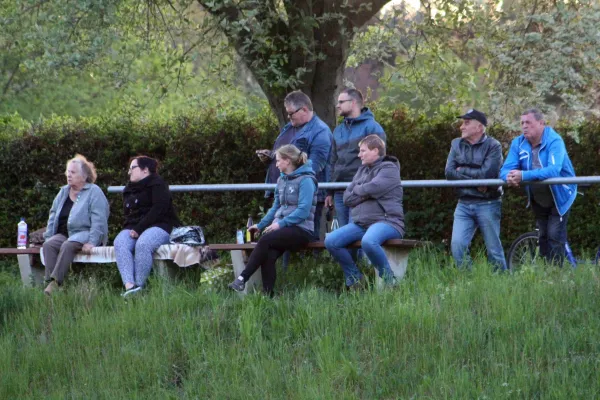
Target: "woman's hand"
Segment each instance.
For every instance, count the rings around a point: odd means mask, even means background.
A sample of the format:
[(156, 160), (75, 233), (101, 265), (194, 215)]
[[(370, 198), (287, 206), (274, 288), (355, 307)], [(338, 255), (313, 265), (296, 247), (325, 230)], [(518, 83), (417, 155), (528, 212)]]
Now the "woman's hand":
[(266, 228), (265, 228), (264, 232), (265, 234), (280, 229), (280, 227), (278, 223), (274, 222), (269, 226)]
[(130, 237), (134, 239), (136, 239), (140, 236), (139, 235), (136, 231), (132, 230), (130, 230)]
[(86, 254), (91, 254), (91, 250), (95, 247), (94, 245), (90, 243), (85, 243), (87, 244), (84, 244), (80, 252)]

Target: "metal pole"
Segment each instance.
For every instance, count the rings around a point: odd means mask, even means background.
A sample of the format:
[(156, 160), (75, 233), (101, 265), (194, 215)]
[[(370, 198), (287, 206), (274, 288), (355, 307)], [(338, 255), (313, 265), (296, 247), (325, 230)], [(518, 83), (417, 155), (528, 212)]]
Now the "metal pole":
[[(214, 192), (237, 191), (257, 191), (274, 190), (276, 184), (252, 183), (245, 184), (217, 184), (183, 185), (170, 185), (171, 192)], [(502, 179), (482, 179), (478, 180), (459, 180), (455, 181), (441, 180), (408, 180), (402, 181), (402, 186), (406, 188), (450, 187), (466, 187), (489, 186), (504, 186), (508, 185)], [(596, 184), (600, 183), (600, 176), (584, 176), (582, 177), (558, 178), (552, 178), (542, 181), (533, 181), (525, 183), (529, 185), (571, 184)], [(349, 182), (338, 182), (336, 183), (320, 183), (318, 188), (325, 189), (334, 189), (338, 190), (345, 189), (349, 184)], [(124, 186), (111, 186), (107, 188), (109, 193), (119, 193), (123, 191)]]

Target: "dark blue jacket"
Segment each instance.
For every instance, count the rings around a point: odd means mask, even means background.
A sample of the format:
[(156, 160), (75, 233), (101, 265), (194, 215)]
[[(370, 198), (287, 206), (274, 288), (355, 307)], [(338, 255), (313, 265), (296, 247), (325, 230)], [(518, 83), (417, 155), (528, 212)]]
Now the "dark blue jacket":
[(351, 182), (361, 165), (361, 161), (358, 157), (359, 148), (358, 143), (365, 137), (371, 134), (376, 134), (386, 141), (386, 136), (382, 127), (375, 121), (373, 113), (367, 108), (364, 108), (359, 116), (355, 118), (344, 118), (343, 122), (336, 127), (333, 133), (334, 144), (332, 149), (332, 153), (329, 165), (331, 170), (331, 182)]
[[(523, 134), (513, 140), (508, 154), (500, 173), (500, 178), (506, 181), (508, 173), (512, 170), (521, 170), (523, 182), (543, 180), (558, 177), (575, 177), (575, 172), (561, 136), (550, 127), (545, 127), (542, 136), (539, 158), (542, 168), (538, 169), (532, 169), (532, 146)], [(565, 215), (573, 203), (577, 194), (577, 184), (557, 184), (550, 186), (555, 205), (560, 215)], [(529, 186), (525, 186), (530, 201), (531, 197)]]
[[(301, 130), (296, 133), (290, 144), (294, 145), (302, 151), (308, 154), (308, 158), (312, 164), (312, 168), (315, 173), (318, 182), (329, 182), (329, 172), (327, 166), (329, 161), (333, 139), (330, 128), (319, 118), (314, 114), (312, 119), (303, 126)], [(282, 129), (279, 136), (283, 135), (288, 130), (292, 128), (291, 123), (287, 123)], [(318, 190), (318, 201), (323, 201), (326, 195), (324, 190)]]

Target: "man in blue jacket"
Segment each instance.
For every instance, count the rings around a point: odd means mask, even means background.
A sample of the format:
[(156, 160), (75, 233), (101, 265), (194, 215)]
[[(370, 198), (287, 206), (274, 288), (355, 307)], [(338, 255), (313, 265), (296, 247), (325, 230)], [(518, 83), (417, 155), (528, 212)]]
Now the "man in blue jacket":
[[(331, 174), (331, 182), (351, 182), (356, 173), (361, 165), (361, 161), (358, 156), (359, 150), (359, 142), (371, 134), (377, 134), (386, 143), (386, 136), (382, 127), (375, 120), (372, 112), (364, 106), (364, 101), (361, 92), (352, 88), (346, 88), (338, 95), (337, 108), (338, 114), (344, 118), (343, 122), (336, 127), (333, 133), (334, 141), (329, 166)], [(344, 205), (343, 198), (344, 190), (329, 191), (325, 203), (326, 208), (334, 206), (340, 227), (349, 223), (349, 208)]]
[[(312, 103), (309, 97), (301, 91), (294, 91), (285, 96), (284, 105), (290, 122), (284, 126), (276, 140), (272, 150), (257, 150), (256, 153), (262, 161), (269, 162), (265, 183), (276, 183), (280, 173), (276, 166), (275, 151), (283, 145), (292, 144), (307, 154), (310, 161), (318, 182), (328, 182), (329, 178), (327, 165), (329, 160), (332, 144), (332, 134), (330, 128), (314, 113)], [(318, 190), (317, 195), (317, 206), (315, 212), (315, 227), (314, 234), (315, 240), (319, 240), (320, 232), (320, 223), (325, 196), (325, 190)], [(264, 197), (273, 197), (273, 191), (267, 191)]]
[(556, 177), (575, 177), (574, 169), (561, 136), (550, 127), (545, 125), (543, 113), (536, 109), (531, 109), (524, 112), (521, 117), (522, 134), (513, 140), (505, 162), (501, 170), (500, 177), (511, 186), (526, 185), (526, 189), (539, 231), (539, 238), (540, 254), (550, 261), (554, 261), (561, 265), (565, 255), (565, 244), (567, 240), (567, 223), (569, 210), (575, 199), (577, 192), (576, 184), (536, 185), (527, 185), (531, 181), (538, 181)]

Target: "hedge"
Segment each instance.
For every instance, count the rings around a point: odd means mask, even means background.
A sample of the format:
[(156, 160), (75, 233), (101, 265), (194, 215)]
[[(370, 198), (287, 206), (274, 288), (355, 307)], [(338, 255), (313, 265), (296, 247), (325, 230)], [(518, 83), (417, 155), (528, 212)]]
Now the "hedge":
[[(278, 132), (277, 122), (267, 111), (252, 117), (242, 110), (217, 119), (212, 110), (201, 113), (179, 117), (169, 120), (131, 120), (108, 117), (79, 119), (54, 117), (30, 125), (14, 116), (0, 119), (0, 206), (4, 212), (0, 217), (0, 247), (15, 247), (16, 225), (21, 216), (25, 217), (31, 230), (45, 226), (50, 205), (59, 188), (67, 182), (64, 175), (66, 161), (76, 153), (82, 153), (97, 165), (99, 186), (124, 185), (127, 181), (127, 166), (130, 156), (144, 153), (162, 161), (161, 175), (171, 184), (257, 183), (264, 182), (265, 167), (254, 154), (254, 150), (271, 147)], [(404, 110), (376, 109), (375, 114), (387, 133), (389, 154), (396, 155), (401, 160), (403, 180), (443, 179), (445, 163), (451, 140), (459, 135), (454, 111), (431, 118), (412, 116)], [(249, 213), (258, 216), (263, 202), (263, 192), (226, 192), (218, 193), (197, 192), (193, 193), (174, 193), (174, 201), (183, 223), (204, 225), (210, 242), (234, 242), (236, 229), (244, 226)], [(432, 188), (420, 189), (405, 189), (404, 204), (407, 222), (407, 237), (446, 243), (450, 241), (453, 215), (456, 199), (452, 189)], [(569, 217), (569, 240), (577, 251), (594, 248), (600, 243), (595, 234), (600, 221), (599, 186), (594, 186), (578, 198)], [(599, 174), (600, 121), (590, 121), (579, 127), (557, 126), (558, 132), (577, 131), (578, 142), (564, 134), (568, 150), (579, 176)], [(502, 239), (506, 246), (521, 233), (535, 228), (531, 210), (525, 209), (526, 199), (522, 190), (507, 189), (503, 204)], [(122, 204), (119, 194), (107, 194), (111, 206), (110, 227), (111, 241), (120, 229), (122, 218)], [(488, 133), (499, 139), (507, 152), (510, 141), (517, 133), (493, 126)]]

